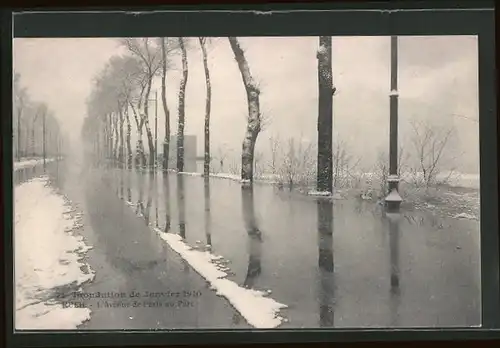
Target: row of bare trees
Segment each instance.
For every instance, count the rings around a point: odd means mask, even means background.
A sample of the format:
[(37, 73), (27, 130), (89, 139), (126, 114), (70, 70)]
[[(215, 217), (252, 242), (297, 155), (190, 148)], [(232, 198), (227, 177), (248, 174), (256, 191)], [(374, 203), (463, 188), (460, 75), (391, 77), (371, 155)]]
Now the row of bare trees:
[[(458, 178), (459, 174), (453, 170), (453, 158), (449, 157), (450, 142), (454, 134), (453, 128), (449, 126), (439, 127), (426, 120), (411, 120), (410, 125), (410, 132), (405, 144), (400, 144), (398, 152), (398, 175), (403, 183), (416, 188), (429, 188), (449, 183), (454, 179)], [(294, 138), (282, 139), (278, 136), (274, 136), (269, 139), (269, 157), (266, 170), (279, 186), (286, 186), (290, 188), (310, 189), (314, 187), (317, 163), (315, 156), (317, 149), (315, 144), (300, 138)], [(367, 183), (370, 190), (377, 190), (380, 197), (384, 196), (388, 189), (387, 182), (389, 174), (388, 161), (388, 155), (386, 151), (380, 151), (375, 162), (372, 167), (361, 167), (362, 158), (355, 154), (350, 144), (335, 133), (332, 149), (333, 189), (353, 189), (362, 188)], [(257, 158), (255, 162), (257, 169)], [(262, 168), (259, 173), (263, 172)]]
[[(123, 132), (124, 118), (127, 125), (127, 167), (131, 168), (132, 148), (130, 144), (130, 128), (129, 111), (133, 114), (137, 131), (137, 143), (135, 149), (135, 165), (145, 167), (147, 163), (143, 142), (143, 130), (145, 129), (149, 150), (149, 165), (152, 169), (156, 164), (155, 152), (157, 153), (149, 121), (149, 97), (154, 78), (161, 71), (161, 81), (162, 101), (165, 117), (165, 138), (163, 146), (163, 170), (168, 169), (170, 144), (170, 114), (166, 96), (167, 90), (166, 79), (172, 57), (180, 53), (182, 64), (182, 75), (178, 92), (177, 157), (177, 171), (184, 171), (184, 142), (186, 90), (189, 74), (187, 51), (192, 45), (192, 39), (182, 38), (133, 38), (120, 39), (121, 45), (126, 48), (128, 55), (112, 57), (106, 67), (96, 79), (93, 93), (89, 101), (88, 120), (99, 132), (92, 132), (97, 137), (93, 142), (98, 148), (103, 147), (105, 154), (123, 164), (124, 141)], [(319, 106), (318, 113), (317, 182), (318, 189), (324, 191), (332, 191), (333, 179), (332, 141), (333, 97), (334, 93), (332, 69), (331, 37), (319, 37), (318, 62)], [(237, 62), (246, 93), (248, 109), (247, 124), (241, 151), (241, 180), (245, 183), (253, 182), (255, 165), (255, 147), (258, 136), (263, 127), (263, 119), (260, 107), (260, 89), (250, 70), (249, 64), (237, 37), (228, 37), (227, 39)], [(204, 175), (209, 175), (211, 157), (210, 152), (210, 127), (211, 93), (210, 73), (208, 65), (207, 38), (199, 37), (198, 42), (201, 48), (206, 82), (206, 103), (204, 133)]]
[[(182, 73), (178, 93), (176, 160), (176, 171), (184, 171), (184, 133), (186, 122), (185, 110), (186, 100), (186, 89), (189, 77), (188, 50), (192, 48), (196, 40), (202, 52), (206, 84), (206, 100), (204, 130), (204, 175), (209, 176), (211, 158), (210, 141), (211, 86), (208, 58), (208, 39), (202, 36), (196, 39), (178, 37), (180, 38), (129, 38), (121, 39), (119, 44), (126, 49), (127, 54), (113, 56), (95, 80), (93, 90), (88, 102), (88, 116), (85, 121), (84, 131), (85, 137), (92, 137), (93, 151), (103, 157), (110, 158), (132, 169), (134, 154), (131, 143), (131, 124), (130, 115), (133, 116), (137, 133), (137, 142), (135, 148), (135, 166), (144, 168), (148, 166), (152, 169), (157, 165), (156, 158), (157, 151), (150, 124), (149, 98), (155, 77), (161, 74), (161, 98), (165, 117), (162, 166), (165, 171), (169, 166), (170, 141), (171, 129), (170, 110), (167, 104), (167, 75), (169, 70), (173, 69), (172, 58), (180, 54), (182, 65)], [(248, 100), (248, 119), (245, 137), (242, 144), (241, 177), (244, 182), (253, 181), (255, 144), (262, 127), (259, 99), (260, 90), (251, 73), (243, 50), (237, 37), (227, 37), (240, 71)], [(149, 160), (146, 156), (143, 140), (144, 131), (147, 139)]]
[[(133, 166), (153, 169), (157, 164), (158, 151), (150, 122), (150, 93), (156, 77), (161, 76), (161, 99), (165, 117), (162, 165), (164, 171), (168, 170), (170, 161), (171, 114), (167, 101), (167, 78), (169, 71), (175, 69), (172, 59), (180, 57), (182, 75), (177, 93), (178, 101), (177, 118), (176, 171), (184, 171), (184, 143), (186, 92), (189, 76), (188, 51), (196, 47), (201, 48), (206, 85), (206, 99), (204, 121), (204, 176), (209, 175), (212, 158), (210, 150), (211, 83), (209, 65), (209, 53), (210, 41), (206, 37), (190, 38), (130, 38), (120, 39), (121, 46), (125, 48), (126, 54), (113, 56), (95, 81), (93, 91), (88, 101), (88, 116), (86, 120), (87, 135), (93, 138), (93, 152), (112, 159), (129, 168)], [(284, 162), (278, 166), (276, 157), (277, 143), (271, 145), (271, 172), (280, 176), (283, 182), (290, 186), (314, 183), (318, 191), (333, 192), (334, 187), (347, 186), (357, 179), (352, 176), (361, 160), (350, 153), (347, 144), (333, 136), (333, 101), (336, 91), (333, 83), (332, 64), (332, 37), (319, 37), (317, 56), (318, 64), (318, 90), (317, 147), (290, 139), (282, 156)], [(265, 124), (260, 107), (260, 88), (252, 74), (244, 51), (237, 37), (227, 37), (228, 42), (238, 66), (246, 93), (248, 109), (246, 131), (242, 142), (240, 166), (232, 166), (233, 171), (239, 171), (242, 182), (249, 183), (253, 181), (260, 157), (255, 152), (256, 141)], [(430, 185), (438, 175), (439, 164), (451, 133), (437, 135), (433, 126), (414, 123), (413, 128), (413, 149), (419, 160), (419, 165), (411, 168), (421, 176), (425, 185)], [(135, 150), (131, 143), (132, 122), (137, 132)], [(147, 157), (143, 141), (145, 132), (149, 156)], [(380, 159), (381, 170), (386, 174), (385, 160)], [(224, 157), (221, 153), (219, 166), (224, 167)]]
[(14, 73), (13, 88), (13, 145), (14, 157), (16, 161), (20, 161), (24, 158), (54, 156), (59, 155), (62, 147), (63, 138), (59, 123), (52, 112), (45, 103), (31, 100), (28, 89), (22, 86), (21, 75), (18, 73)]

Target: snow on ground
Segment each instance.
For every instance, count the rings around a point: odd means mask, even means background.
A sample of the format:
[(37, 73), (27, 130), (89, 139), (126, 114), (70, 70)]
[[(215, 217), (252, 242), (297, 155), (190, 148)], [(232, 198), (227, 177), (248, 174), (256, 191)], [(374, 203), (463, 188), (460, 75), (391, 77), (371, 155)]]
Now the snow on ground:
[(462, 219), (477, 220), (479, 219), (475, 216), (471, 214), (467, 213), (459, 213), (452, 217), (458, 219)]
[[(89, 319), (90, 310), (86, 308), (63, 308), (63, 305), (54, 299), (59, 295), (68, 295), (68, 293), (58, 294), (56, 289), (69, 288), (76, 292), (80, 285), (94, 278), (94, 274), (90, 267), (82, 262), (83, 254), (90, 249), (84, 242), (82, 237), (73, 234), (74, 230), (81, 226), (80, 220), (81, 214), (72, 214), (75, 210), (70, 208), (66, 199), (57, 193), (49, 186), (47, 177), (39, 177), (15, 187), (14, 196), (15, 225), (14, 230), (15, 282), (15, 329), (74, 329), (85, 320)], [(87, 272), (82, 271), (86, 268)]]
[[(14, 171), (15, 171), (26, 168), (32, 167), (43, 164), (43, 159), (32, 159), (28, 160), (23, 160), (18, 162), (14, 162)], [(46, 163), (51, 162), (55, 160), (54, 158), (48, 158), (47, 160), (46, 158)]]
[[(227, 179), (237, 181), (241, 181), (241, 176), (233, 174), (225, 173), (210, 173), (210, 177), (225, 179)], [(203, 176), (203, 173), (193, 172), (178, 172), (178, 174), (192, 176)]]
[(214, 255), (207, 251), (196, 250), (187, 245), (179, 235), (165, 232), (155, 228), (155, 230), (160, 236), (175, 251), (195, 269), (199, 274), (209, 282), (218, 295), (226, 298), (234, 307), (247, 321), (251, 325), (257, 328), (274, 328), (280, 325), (285, 319), (279, 315), (279, 310), (288, 307), (266, 296), (270, 293), (241, 287), (234, 282), (226, 278), (228, 268), (219, 260), (223, 257)]
[[(480, 179), (479, 174), (453, 173), (443, 172), (438, 175), (437, 180), (447, 180), (451, 186), (462, 187), (466, 188), (479, 189)], [(280, 178), (280, 174), (271, 174), (265, 173), (255, 176), (255, 182), (274, 184), (278, 183)], [(226, 173), (210, 173), (210, 177), (233, 180), (236, 181), (241, 181), (241, 176), (236, 174)], [(377, 179), (377, 174), (369, 172), (355, 172), (355, 176), (364, 180), (371, 181)], [(193, 176), (203, 176), (203, 173), (197, 172), (179, 172), (179, 174)], [(413, 180), (409, 173), (402, 177), (402, 180), (410, 181)], [(416, 178), (423, 179), (423, 174), (420, 173), (415, 174)], [(168, 170), (172, 172), (177, 172), (174, 170)]]
[[(460, 187), (467, 188), (475, 189), (479, 189), (480, 185), (480, 175), (478, 174), (463, 173), (457, 172), (442, 172), (437, 175), (437, 180), (443, 180), (448, 182), (450, 186)], [(419, 172), (414, 174), (406, 173), (403, 174), (401, 179), (408, 182), (412, 182), (416, 179), (423, 182), (424, 174)], [(358, 172), (354, 175), (360, 178), (364, 178), (366, 180), (374, 180), (379, 176), (375, 173), (369, 172)]]
[(332, 193), (328, 191), (315, 191), (313, 190), (308, 192), (308, 195), (313, 196), (315, 196), (328, 197), (332, 195)]
[(340, 192), (335, 192), (332, 194), (331, 192), (327, 191), (320, 191), (312, 190), (307, 192), (307, 195), (313, 197), (319, 197), (337, 200), (345, 199), (344, 198)]

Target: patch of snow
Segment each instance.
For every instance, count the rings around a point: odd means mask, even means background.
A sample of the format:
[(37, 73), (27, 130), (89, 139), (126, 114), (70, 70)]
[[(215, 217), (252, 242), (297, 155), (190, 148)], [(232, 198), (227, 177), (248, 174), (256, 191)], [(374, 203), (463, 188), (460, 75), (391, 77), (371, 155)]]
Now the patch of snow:
[[(57, 287), (72, 285), (76, 287), (94, 278), (94, 273), (89, 266), (81, 261), (83, 254), (90, 248), (84, 243), (83, 238), (72, 235), (73, 228), (78, 225), (77, 218), (65, 214), (67, 202), (48, 185), (48, 178), (43, 176), (15, 187), (14, 196), (15, 225), (14, 230), (15, 282), (15, 329), (74, 329), (90, 317), (90, 310), (86, 308), (65, 308), (59, 303), (47, 297)], [(80, 267), (89, 269), (86, 275)]]
[(241, 176), (233, 174), (227, 173), (214, 173), (209, 175), (212, 177), (224, 179), (227, 179), (236, 181), (240, 181), (241, 180)]
[(166, 233), (158, 229), (155, 229), (163, 240), (198, 272), (201, 276), (207, 280), (219, 296), (225, 297), (246, 320), (251, 325), (257, 328), (274, 328), (279, 326), (283, 320), (279, 315), (279, 311), (287, 306), (276, 301), (268, 297), (266, 292), (243, 288), (234, 282), (225, 278), (229, 275), (224, 271), (219, 269), (212, 261), (222, 258), (206, 251), (205, 252), (194, 250), (187, 245), (179, 235), (170, 233)]
[(462, 219), (477, 220), (477, 217), (471, 214), (465, 213), (459, 213), (452, 217), (458, 219)]
[(177, 172), (177, 174), (185, 175), (190, 176), (203, 176), (203, 174), (202, 173), (194, 172)]
[(308, 195), (313, 196), (317, 196), (328, 197), (332, 196), (331, 192), (325, 191), (315, 191), (313, 190), (308, 192)]
[(320, 45), (317, 52), (319, 54), (325, 54), (327, 52), (327, 48), (323, 45)]
[[(14, 171), (27, 168), (32, 167), (43, 164), (43, 159), (33, 159), (31, 160), (27, 160), (16, 162), (15, 161), (13, 165)], [(47, 164), (48, 163), (56, 160), (53, 158), (48, 158), (45, 160)]]

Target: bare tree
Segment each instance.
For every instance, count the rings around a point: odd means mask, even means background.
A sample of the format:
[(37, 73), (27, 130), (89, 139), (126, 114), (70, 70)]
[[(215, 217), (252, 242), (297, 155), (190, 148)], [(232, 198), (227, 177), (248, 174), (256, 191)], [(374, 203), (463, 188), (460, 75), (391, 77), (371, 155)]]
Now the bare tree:
[(182, 77), (179, 88), (178, 119), (177, 149), (177, 170), (181, 173), (184, 169), (184, 139), (185, 117), (185, 94), (188, 76), (188, 67), (187, 52), (185, 42), (185, 38), (179, 37), (178, 40), (181, 51), (182, 65)]
[(162, 55), (162, 79), (161, 77), (162, 85), (162, 93), (161, 95), (162, 99), (162, 103), (165, 116), (165, 133), (163, 147), (163, 170), (166, 172), (168, 169), (169, 162), (170, 140), (170, 112), (167, 104), (166, 93), (167, 62), (167, 57), (166, 38), (160, 38), (161, 47)]
[[(129, 109), (132, 109), (138, 133), (137, 159), (144, 164), (146, 160), (144, 154), (142, 143), (142, 131), (144, 123), (143, 117), (141, 119), (136, 111), (140, 109), (147, 80), (144, 78), (143, 65), (138, 57), (131, 56), (113, 56), (110, 59), (101, 84), (104, 91), (99, 92), (106, 96), (106, 103), (113, 101), (107, 108), (118, 114), (120, 118), (120, 128), (125, 121), (127, 124), (127, 131), (126, 140), (128, 153), (127, 157), (128, 161), (128, 168), (131, 168), (132, 164), (131, 127), (129, 116)], [(124, 159), (124, 141), (122, 132), (120, 135), (121, 143), (121, 158)]]
[(113, 133), (114, 142), (113, 151), (113, 158), (115, 162), (116, 163), (119, 159), (119, 155), (120, 151), (119, 147), (120, 135), (119, 118), (117, 114), (118, 113), (113, 112), (112, 114), (111, 112), (112, 127), (114, 132)]
[(312, 143), (304, 143), (302, 140), (297, 142), (295, 138), (290, 138), (287, 142), (286, 146), (280, 146), (283, 152), (280, 157), (282, 161), (277, 169), (278, 179), (279, 186), (287, 186), (291, 189), (297, 186), (304, 188), (308, 188), (313, 181), (315, 164), (314, 153), (315, 149)]
[(207, 178), (209, 176), (210, 168), (210, 158), (211, 160), (210, 151), (210, 123), (211, 101), (211, 88), (210, 73), (208, 65), (208, 58), (206, 44), (207, 38), (203, 37), (199, 37), (199, 41), (202, 52), (205, 75), (206, 89), (205, 121), (204, 126), (204, 174)]
[(224, 171), (224, 165), (227, 158), (229, 154), (229, 152), (227, 148), (223, 143), (222, 145), (218, 146), (217, 150), (216, 155), (215, 157), (218, 159), (219, 163), (219, 170), (220, 172)]
[(417, 179), (421, 176), (421, 181), (427, 189), (435, 183), (438, 175), (442, 169), (441, 167), (443, 156), (453, 132), (453, 128), (442, 128), (430, 125), (428, 121), (419, 121), (414, 120), (410, 123), (412, 128), (413, 134), (411, 138), (411, 142), (417, 158), (417, 164), (416, 168), (412, 168), (412, 174), (417, 184), (420, 180)]
[(318, 86), (319, 90), (318, 109), (318, 121), (317, 123), (318, 137), (317, 184), (317, 190), (322, 191), (333, 192), (333, 177), (332, 154), (332, 146), (333, 138), (332, 134), (333, 118), (333, 96), (335, 92), (333, 85), (332, 60), (332, 40), (331, 36), (319, 36), (319, 48), (317, 53), (318, 65)]
[(258, 151), (256, 151), (254, 155), (254, 176), (258, 178), (259, 177), (263, 174), (263, 172), (262, 159), (264, 158), (264, 154), (262, 152)]
[(242, 146), (242, 160), (241, 177), (242, 181), (251, 183), (253, 180), (253, 168), (254, 154), (257, 138), (261, 130), (261, 122), (260, 103), (259, 99), (260, 91), (250, 71), (248, 62), (237, 38), (235, 37), (228, 37), (228, 39), (236, 60), (238, 64), (247, 96), (248, 108), (248, 114), (246, 134)]
[(362, 158), (354, 158), (350, 153), (348, 146), (346, 142), (337, 138), (334, 145), (334, 150), (332, 155), (333, 165), (333, 187), (337, 188), (344, 187), (352, 186), (353, 182), (356, 178), (355, 171), (359, 164)]
[(279, 148), (279, 137), (277, 137), (271, 136), (269, 140), (271, 159), (270, 168), (273, 175), (277, 173), (277, 163), (278, 157), (277, 159)]
[(13, 100), (14, 104), (14, 108), (17, 112), (17, 120), (16, 124), (17, 128), (17, 132), (13, 134), (16, 138), (16, 141), (14, 142), (16, 146), (16, 157), (18, 161), (20, 161), (22, 152), (21, 148), (22, 128), (21, 120), (24, 109), (27, 102), (27, 93), (26, 89), (20, 86), (20, 76), (19, 72), (14, 74), (13, 88), (13, 92), (14, 96)]
[(31, 153), (32, 157), (36, 157), (37, 154), (36, 149), (36, 136), (35, 138), (36, 132), (36, 122), (39, 118), (40, 116), (45, 117), (43, 116), (47, 111), (47, 106), (43, 103), (39, 103), (37, 107), (36, 108), (36, 112), (32, 120), (31, 133)]
[(124, 107), (125, 118), (127, 126), (126, 142), (127, 146), (127, 167), (128, 169), (132, 169), (133, 157), (133, 152), (131, 142), (131, 125), (130, 118), (128, 110), (128, 106), (127, 104), (125, 109)]
[(126, 38), (121, 40), (122, 45), (126, 47), (130, 53), (139, 58), (142, 63), (143, 67), (144, 80), (142, 92), (140, 96), (142, 100), (140, 102), (143, 106), (143, 111), (138, 107), (140, 114), (140, 121), (139, 128), (141, 133), (143, 125), (145, 128), (148, 142), (149, 152), (149, 165), (154, 168), (155, 162), (155, 146), (153, 136), (149, 122), (149, 98), (153, 79), (158, 73), (162, 64), (161, 54), (158, 48), (153, 43), (154, 41), (148, 38)]

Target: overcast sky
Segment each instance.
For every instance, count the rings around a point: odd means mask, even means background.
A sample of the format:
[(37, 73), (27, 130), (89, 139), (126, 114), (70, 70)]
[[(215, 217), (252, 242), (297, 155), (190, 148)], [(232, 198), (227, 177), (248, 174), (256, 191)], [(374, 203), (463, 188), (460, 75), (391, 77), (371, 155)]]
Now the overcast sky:
[[(451, 156), (460, 156), (462, 171), (473, 172), (478, 171), (478, 123), (468, 119), (478, 120), (478, 76), (477, 38), (470, 36), (435, 36), (431, 37), (399, 37), (400, 138), (409, 139), (408, 123), (411, 118), (427, 119), (435, 125), (453, 125), (458, 129)], [(390, 37), (333, 37), (333, 61), (334, 83), (339, 93), (334, 98), (334, 128), (339, 137), (348, 143), (352, 153), (367, 163), (388, 148)], [(270, 135), (278, 135), (283, 139), (293, 137), (316, 142), (317, 100), (318, 89), (316, 51), (318, 47), (318, 37), (263, 38), (241, 38), (252, 73), (261, 86), (261, 110), (270, 121), (266, 129), (259, 137), (257, 150), (267, 152)], [(123, 53), (116, 39), (14, 39), (14, 69), (21, 74), (22, 85), (26, 86), (33, 100), (46, 101), (72, 139), (77, 140), (86, 110), (85, 102), (92, 88), (92, 80), (112, 55)], [(209, 63), (212, 80), (212, 150), (215, 154), (222, 145), (236, 152), (240, 151), (246, 120), (246, 97), (238, 67), (226, 38), (214, 38), (210, 44)], [(198, 150), (202, 153), (203, 124), (205, 101), (205, 85), (202, 60), (197, 41), (193, 40), (193, 44), (188, 54), (189, 68), (186, 101), (186, 133), (198, 135)], [(172, 129), (176, 132), (177, 98), (180, 70), (169, 71), (168, 86), (168, 102), (172, 115)], [(163, 137), (163, 111), (159, 100), (159, 139)], [(150, 97), (154, 98), (154, 90), (160, 91), (158, 81)]]

